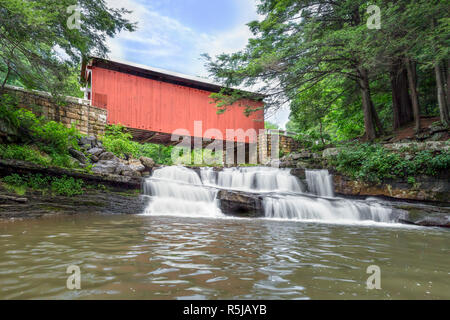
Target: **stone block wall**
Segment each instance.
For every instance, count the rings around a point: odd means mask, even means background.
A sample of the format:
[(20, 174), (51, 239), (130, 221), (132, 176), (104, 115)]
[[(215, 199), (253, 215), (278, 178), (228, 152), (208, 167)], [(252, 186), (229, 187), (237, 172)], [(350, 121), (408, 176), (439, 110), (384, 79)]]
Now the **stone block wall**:
[[(276, 142), (278, 145), (278, 149), (285, 154), (297, 151), (299, 148), (299, 143), (294, 139), (290, 136), (277, 134), (270, 134), (260, 134), (258, 137), (258, 146), (259, 158), (262, 163), (264, 163), (268, 160), (270, 161), (272, 153), (272, 148), (277, 146), (273, 146)], [(276, 156), (279, 156), (278, 152)]]
[(104, 134), (107, 121), (107, 110), (91, 106), (89, 100), (80, 99), (66, 96), (64, 104), (56, 104), (49, 93), (38, 91), (30, 91), (19, 87), (7, 86), (6, 92), (16, 96), (19, 101), (19, 106), (33, 112), (38, 116), (43, 116), (49, 120), (60, 122), (69, 127), (73, 125), (83, 134), (95, 136), (97, 137)]

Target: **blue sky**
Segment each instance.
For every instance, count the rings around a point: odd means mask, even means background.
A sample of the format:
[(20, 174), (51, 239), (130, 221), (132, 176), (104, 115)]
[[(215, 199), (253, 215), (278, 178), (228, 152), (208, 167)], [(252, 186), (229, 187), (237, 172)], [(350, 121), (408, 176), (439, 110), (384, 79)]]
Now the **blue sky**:
[[(231, 53), (244, 48), (251, 34), (246, 24), (251, 21), (259, 18), (256, 9), (256, 0), (106, 0), (111, 7), (124, 7), (134, 12), (127, 17), (131, 20), (138, 22), (138, 30), (132, 33), (124, 32), (117, 37), (107, 42), (111, 51), (109, 58), (123, 60), (195, 76), (206, 77), (208, 76), (200, 56), (203, 52), (215, 56), (222, 53)], [(277, 123), (282, 126), (287, 122), (289, 112), (285, 110), (277, 113), (277, 115), (268, 120)]]

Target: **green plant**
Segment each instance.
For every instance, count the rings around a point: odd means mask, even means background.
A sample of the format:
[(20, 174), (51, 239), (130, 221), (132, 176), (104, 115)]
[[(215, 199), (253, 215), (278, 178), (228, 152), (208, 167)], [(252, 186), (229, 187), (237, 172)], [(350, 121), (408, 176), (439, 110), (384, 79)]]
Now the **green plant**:
[(12, 174), (3, 178), (2, 177), (2, 182), (12, 189), (19, 193), (18, 190), (25, 190), (28, 188), (32, 190), (45, 192), (50, 191), (55, 194), (72, 197), (71, 196), (83, 194), (84, 181), (65, 176), (61, 177), (47, 177), (40, 174), (30, 174), (24, 175)]
[(14, 145), (0, 145), (0, 158), (5, 159), (12, 159), (26, 161), (35, 163), (41, 165), (46, 166), (50, 165), (52, 160), (48, 157), (44, 157), (39, 151), (27, 145), (18, 145), (12, 144)]
[(416, 149), (408, 149), (409, 159), (405, 157), (404, 153), (391, 151), (378, 144), (356, 144), (342, 147), (338, 156), (331, 160), (331, 164), (335, 166), (337, 171), (345, 174), (355, 179), (376, 182), (380, 182), (384, 179), (389, 179), (400, 178), (405, 179), (411, 184), (415, 184), (414, 176), (422, 174), (430, 175), (434, 176), (450, 168), (450, 152), (446, 151), (438, 152), (433, 152), (429, 150), (419, 151)]
[(172, 164), (171, 157), (172, 147), (168, 147), (161, 145), (145, 143), (146, 144), (141, 144), (132, 140), (132, 135), (125, 131), (124, 127), (120, 125), (110, 125), (106, 127), (105, 134), (102, 138), (103, 147), (108, 151), (111, 152), (118, 157), (123, 158), (127, 156), (131, 156), (135, 158), (139, 158), (142, 156), (152, 158), (156, 163), (168, 165)]
[(72, 177), (67, 177), (65, 176), (61, 178), (53, 178), (51, 182), (51, 190), (57, 194), (60, 195), (67, 196), (71, 197), (71, 196), (83, 194), (83, 181), (79, 179), (75, 179)]

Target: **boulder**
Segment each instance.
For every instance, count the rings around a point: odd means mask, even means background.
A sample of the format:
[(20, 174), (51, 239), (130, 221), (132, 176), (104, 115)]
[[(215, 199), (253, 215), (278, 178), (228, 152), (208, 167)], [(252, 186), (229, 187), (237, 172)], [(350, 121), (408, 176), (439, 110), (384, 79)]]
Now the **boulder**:
[(84, 154), (84, 153), (80, 151), (73, 148), (70, 148), (69, 151), (70, 155), (74, 158), (78, 160), (80, 163), (85, 164), (87, 163), (88, 159)]
[(122, 174), (123, 176), (132, 177), (141, 177), (141, 173), (137, 171), (133, 170), (128, 170), (130, 171), (123, 171)]
[(141, 162), (140, 160), (136, 159), (130, 159), (128, 162), (129, 166), (134, 170), (140, 172), (145, 171), (145, 167)]
[(98, 156), (98, 157), (100, 161), (107, 161), (116, 160), (117, 163), (118, 161), (116, 157), (113, 153), (109, 152), (104, 152), (102, 153)]
[(326, 158), (331, 157), (338, 156), (339, 154), (339, 149), (337, 148), (329, 148), (325, 150), (324, 150), (322, 154), (322, 157)]
[(291, 175), (295, 176), (300, 179), (302, 180), (306, 179), (306, 175), (305, 170), (304, 168), (293, 168), (295, 169), (291, 169), (290, 174), (291, 172)]
[(446, 215), (447, 216), (444, 215), (440, 216), (432, 216), (426, 217), (423, 219), (416, 221), (415, 224), (421, 226), (431, 227), (435, 227), (450, 228), (450, 216)]
[(217, 197), (220, 201), (220, 207), (223, 213), (230, 215), (244, 217), (264, 217), (264, 211), (262, 203), (262, 197), (257, 194), (251, 193), (247, 193), (235, 191), (227, 190), (219, 190)]
[(151, 169), (156, 165), (153, 159), (151, 158), (141, 156), (139, 160), (144, 167), (148, 169)]
[(88, 149), (95, 147), (97, 139), (93, 136), (88, 136), (90, 137), (81, 137), (79, 140), (79, 145), (82, 146), (90, 146), (90, 148)]
[(93, 166), (92, 169), (93, 172), (103, 174), (114, 174), (119, 164), (118, 162), (109, 160), (101, 160)]
[(105, 151), (104, 149), (96, 147), (92, 148), (87, 151), (87, 153), (97, 157)]
[(296, 153), (291, 155), (291, 159), (295, 161), (296, 160), (304, 159), (308, 159), (312, 157), (312, 155), (311, 153), (307, 151), (304, 151), (300, 153)]

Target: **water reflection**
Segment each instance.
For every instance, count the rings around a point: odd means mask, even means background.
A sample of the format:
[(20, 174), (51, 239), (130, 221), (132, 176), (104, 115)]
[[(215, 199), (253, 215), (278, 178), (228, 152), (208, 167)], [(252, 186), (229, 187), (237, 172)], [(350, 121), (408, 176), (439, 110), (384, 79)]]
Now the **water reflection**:
[[(224, 219), (192, 219), (176, 217), (121, 216), (77, 216), (0, 224), (0, 299), (48, 299), (52, 298), (71, 299), (300, 299), (373, 298), (390, 299), (401, 298), (450, 299), (449, 254), (450, 232), (440, 229), (404, 228), (386, 228), (370, 226), (314, 224), (285, 221)], [(380, 265), (382, 272), (382, 290), (370, 291), (366, 289), (366, 268), (371, 264)], [(65, 287), (67, 277), (66, 270), (68, 265), (80, 265), (82, 274), (82, 291), (69, 291)]]

